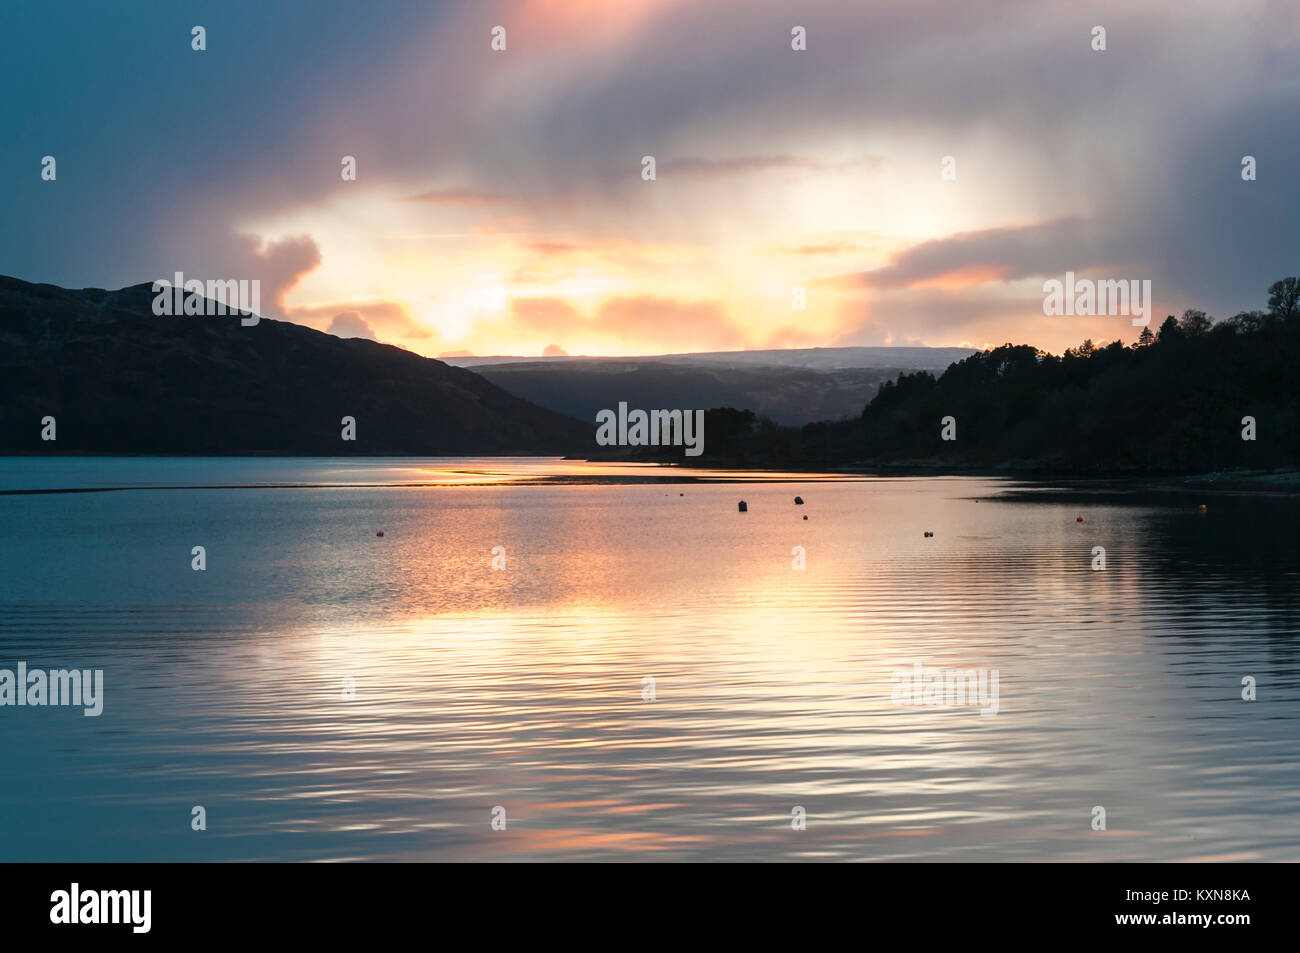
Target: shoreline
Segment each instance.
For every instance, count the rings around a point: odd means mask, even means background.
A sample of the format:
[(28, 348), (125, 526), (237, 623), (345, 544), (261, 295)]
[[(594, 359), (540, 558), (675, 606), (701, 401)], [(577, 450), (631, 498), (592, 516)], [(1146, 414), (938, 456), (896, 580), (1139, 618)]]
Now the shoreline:
[[(24, 486), (0, 488), (0, 496), (104, 492), (131, 490), (263, 489), (411, 489), (478, 486), (497, 487), (600, 485), (804, 483), (809, 482), (848, 482), (927, 478), (992, 478), (1014, 483), (1086, 485), (1091, 488), (1174, 492), (1206, 491), (1300, 493), (1300, 469), (1219, 471), (1193, 473), (1090, 470), (1083, 472), (1051, 468), (962, 467), (915, 464), (876, 467), (842, 466), (807, 469), (771, 466), (746, 466), (736, 461), (689, 466), (674, 461), (620, 460), (528, 455), (508, 457), (424, 456), (242, 456), (62, 454), (58, 456), (10, 456), (9, 460), (127, 460), (139, 463), (146, 460), (283, 461), (287, 463), (320, 461), (360, 464), (394, 461), (434, 464), (444, 461), (528, 460), (591, 465), (591, 472), (509, 472), (493, 473), (475, 468), (448, 467), (443, 474), (428, 473), (426, 479), (384, 480), (365, 479), (353, 480), (285, 479), (224, 480), (183, 482), (156, 482), (151, 479), (114, 484), (74, 486)], [(630, 466), (647, 468), (640, 472), (600, 472), (605, 468)]]

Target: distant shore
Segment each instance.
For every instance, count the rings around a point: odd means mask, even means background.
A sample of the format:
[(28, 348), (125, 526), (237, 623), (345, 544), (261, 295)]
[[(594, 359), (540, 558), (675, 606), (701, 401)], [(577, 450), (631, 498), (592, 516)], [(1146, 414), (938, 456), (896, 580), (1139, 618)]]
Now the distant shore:
[[(1300, 493), (1300, 469), (1253, 470), (1225, 470), (1189, 473), (1166, 470), (1158, 471), (1099, 469), (1080, 470), (1032, 463), (1012, 463), (989, 466), (966, 466), (939, 460), (915, 460), (883, 463), (864, 461), (852, 464), (798, 465), (730, 459), (721, 460), (631, 456), (497, 453), (471, 455), (479, 459), (559, 460), (570, 463), (655, 465), (664, 469), (638, 476), (558, 475), (515, 481), (519, 483), (745, 482), (745, 472), (779, 474), (786, 479), (819, 476), (886, 478), (933, 477), (995, 477), (1041, 481), (1110, 481), (1145, 484), (1152, 489), (1268, 490)], [(436, 455), (391, 453), (331, 455), (282, 453), (238, 454), (150, 453), (130, 454), (89, 453), (21, 454), (0, 455), (0, 467), (4, 460), (170, 459), (375, 461), (387, 459), (410, 461), (464, 460), (465, 454)], [(0, 490), (0, 492), (69, 492), (65, 489)], [(705, 476), (702, 471), (736, 471), (734, 480), (717, 472)], [(417, 481), (407, 485), (443, 485), (438, 481)], [(246, 487), (250, 484), (231, 484), (229, 488)], [(293, 485), (306, 488), (315, 484), (307, 483)], [(225, 484), (204, 484), (207, 489)]]

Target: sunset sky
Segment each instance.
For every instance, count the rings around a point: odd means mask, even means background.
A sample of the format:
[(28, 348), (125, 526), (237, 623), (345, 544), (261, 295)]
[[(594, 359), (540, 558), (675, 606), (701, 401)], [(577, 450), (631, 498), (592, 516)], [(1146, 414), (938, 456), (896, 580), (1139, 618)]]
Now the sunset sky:
[[(1079, 3), (597, 0), (421, 1), (348, 8), (326, 3), (66, 3), (59, 18), (37, 3), (0, 11), (5, 144), (0, 161), (0, 274), (70, 286), (122, 287), (184, 272), (188, 277), (261, 279), (263, 313), (347, 336), (368, 336), (422, 353), (539, 354), (550, 345), (575, 355), (869, 344), (994, 345), (1013, 340), (1057, 351), (1083, 340), (1134, 339), (1128, 318), (1044, 317), (1042, 282), (1065, 274), (1153, 280), (1157, 317), (1196, 305), (1221, 317), (1264, 305), (1267, 284), (1300, 271), (1300, 19), (1294, 2)], [(1241, 181), (1242, 156), (1256, 156), (1258, 181)], [(57, 181), (41, 181), (42, 156), (57, 158)], [(356, 156), (357, 181), (341, 180), (342, 156)], [(794, 25), (807, 28), (807, 52), (790, 49)], [(189, 47), (194, 24), (206, 27), (206, 52)], [(1106, 52), (1091, 50), (1093, 26), (1106, 27)], [(641, 180), (644, 155), (656, 157), (657, 181)], [(507, 50), (492, 51), (490, 30), (506, 27)], [(807, 288), (807, 310), (791, 308), (793, 286)], [(940, 177), (943, 156), (955, 157), (956, 181)]]

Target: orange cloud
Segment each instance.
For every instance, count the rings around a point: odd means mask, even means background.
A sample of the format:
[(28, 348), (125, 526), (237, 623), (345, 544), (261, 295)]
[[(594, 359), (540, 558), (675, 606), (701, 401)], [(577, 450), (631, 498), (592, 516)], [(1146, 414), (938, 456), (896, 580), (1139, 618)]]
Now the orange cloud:
[(969, 288), (988, 283), (1007, 280), (1011, 274), (1010, 267), (991, 265), (971, 265), (957, 268), (944, 273), (909, 283), (906, 287), (910, 289), (958, 289)]
[(608, 298), (597, 312), (597, 323), (602, 329), (616, 332), (619, 339), (637, 346), (659, 348), (667, 346), (675, 350), (718, 350), (743, 346), (746, 340), (743, 331), (729, 322), (722, 304), (715, 302), (685, 302), (674, 299), (649, 295)]
[(305, 326), (341, 336), (360, 337), (391, 343), (406, 341), (419, 342), (421, 352), (438, 346), (437, 335), (424, 325), (413, 319), (404, 306), (395, 302), (377, 301), (373, 302), (340, 302), (308, 305), (289, 309), (284, 315), (286, 319)]
[(714, 301), (685, 301), (661, 295), (609, 296), (598, 305), (593, 313), (584, 314), (562, 297), (511, 298), (509, 314), (502, 320), (477, 323), (468, 342), (474, 351), (497, 353), (533, 353), (558, 339), (564, 340), (570, 352), (615, 354), (643, 354), (676, 351), (737, 349), (756, 342), (748, 341), (744, 329), (732, 323), (722, 303)]
[(276, 317), (287, 316), (286, 296), (296, 287), (305, 276), (318, 268), (322, 260), (320, 249), (311, 235), (298, 235), (268, 242), (256, 235), (239, 235), (246, 263), (242, 267), (262, 281), (264, 300), (270, 303), (274, 313), (267, 316)]
[(588, 323), (572, 304), (560, 298), (513, 298), (510, 303), (513, 322), (520, 327), (532, 330), (545, 331), (555, 335), (564, 336), (576, 330), (586, 329)]
[(327, 329), (328, 333), (345, 338), (357, 337), (375, 340), (375, 333), (373, 328), (358, 311), (353, 310), (339, 313), (335, 315)]

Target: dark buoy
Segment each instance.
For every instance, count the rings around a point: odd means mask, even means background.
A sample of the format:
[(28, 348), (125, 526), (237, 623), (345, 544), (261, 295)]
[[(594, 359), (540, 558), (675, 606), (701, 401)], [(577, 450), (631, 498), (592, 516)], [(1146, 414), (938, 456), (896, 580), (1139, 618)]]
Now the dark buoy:
[(679, 497), (684, 497), (684, 493), (679, 493)]
[(804, 502), (801, 496), (796, 496), (794, 499), (794, 503), (797, 505), (804, 505)]
[(805, 521), (809, 518), (805, 515), (802, 517)]
[(1077, 524), (1078, 523), (1082, 523), (1084, 521), (1082, 516), (1078, 516), (1076, 519)]
[(747, 504), (745, 500), (740, 500), (738, 506), (738, 511), (744, 513), (742, 512), (747, 512)]
[(382, 537), (384, 536), (384, 532), (382, 530), (377, 532), (377, 537)]
[(929, 538), (934, 536), (934, 533), (930, 531), (925, 531), (924, 533), (924, 537)]

